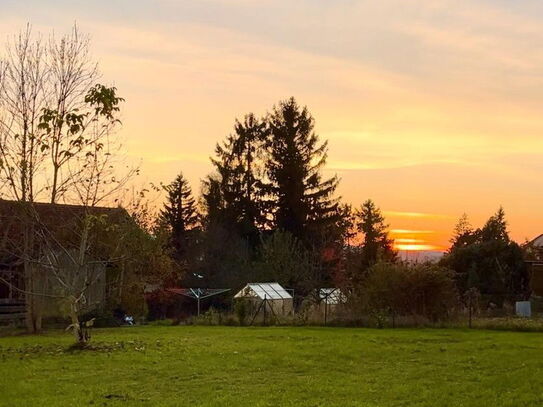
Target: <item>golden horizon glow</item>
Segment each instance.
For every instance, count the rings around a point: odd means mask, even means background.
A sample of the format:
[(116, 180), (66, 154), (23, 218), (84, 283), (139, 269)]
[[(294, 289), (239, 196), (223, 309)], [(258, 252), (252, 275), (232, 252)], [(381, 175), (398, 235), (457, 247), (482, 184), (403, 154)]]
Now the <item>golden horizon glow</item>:
[(395, 250), (402, 251), (407, 251), (411, 252), (418, 251), (441, 251), (441, 248), (438, 246), (426, 244), (394, 244), (394, 246)]
[(232, 131), (235, 118), (251, 112), (261, 116), (280, 100), (293, 96), (315, 116), (317, 134), (329, 141), (327, 176), (337, 174), (342, 180), (337, 194), (355, 207), (371, 197), (382, 210), (391, 228), (391, 238), (423, 240), (396, 244), (407, 250), (441, 250), (446, 247), (456, 219), (466, 212), (477, 228), (503, 204), (513, 238), (520, 242), (543, 233), (542, 193), (543, 132), (541, 79), (543, 38), (543, 6), (537, 1), (512, 2), (481, 0), (431, 0), (415, 3), (400, 0), (333, 2), (321, 0), (293, 2), (284, 0), (253, 2), (242, 0), (135, 0), (128, 3), (97, 0), (91, 4), (63, 1), (53, 4), (32, 0), (3, 4), (0, 19), (0, 38), (12, 36), (29, 22), (46, 38), (53, 30), (57, 33), (68, 31), (74, 21), (92, 37), (92, 53), (99, 62), (104, 82), (114, 84), (124, 98), (122, 135), (130, 161), (141, 162), (142, 175), (136, 182), (169, 182), (181, 169), (198, 193), (201, 180), (213, 169), (208, 159), (217, 143)]

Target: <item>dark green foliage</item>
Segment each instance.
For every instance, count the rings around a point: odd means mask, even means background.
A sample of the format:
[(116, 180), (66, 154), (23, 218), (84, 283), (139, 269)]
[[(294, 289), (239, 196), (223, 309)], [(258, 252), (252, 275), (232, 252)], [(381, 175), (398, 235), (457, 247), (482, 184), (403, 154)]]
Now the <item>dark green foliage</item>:
[(459, 288), (463, 292), (470, 288), (477, 288), (482, 296), (483, 300), (501, 305), (505, 300), (513, 301), (523, 299), (529, 296), (529, 276), (524, 262), (522, 248), (510, 239), (508, 234), (504, 211), (501, 207), (496, 214), (491, 217), (481, 229), (474, 230), (468, 227), (461, 227), (465, 222), (464, 216), (457, 226), (451, 247), (442, 260), (442, 264), (454, 270)]
[(265, 123), (256, 118), (252, 113), (245, 116), (243, 123), (236, 120), (234, 134), (230, 135), (224, 143), (216, 146), (216, 158), (212, 160), (218, 176), (214, 178), (208, 178), (206, 187), (208, 194), (204, 195), (209, 216), (217, 219), (225, 226), (232, 229), (242, 237), (247, 238), (254, 244), (258, 236), (258, 228), (263, 225), (265, 220), (262, 215), (260, 183), (262, 150), (262, 145), (265, 132)]
[(286, 287), (301, 288), (304, 283), (308, 285), (312, 276), (311, 270), (313, 265), (311, 261), (311, 255), (299, 240), (289, 232), (285, 231), (276, 231), (271, 235), (264, 239), (259, 250), (258, 260), (255, 265), (256, 275), (259, 281), (276, 281)]
[(358, 232), (363, 235), (363, 240), (361, 245), (362, 267), (365, 268), (374, 264), (378, 261), (391, 261), (395, 259), (396, 253), (393, 248), (393, 242), (388, 236), (387, 226), (380, 210), (372, 200), (367, 200), (362, 204), (360, 209), (356, 213), (356, 225)]
[(249, 113), (242, 122), (236, 120), (234, 134), (230, 135), (224, 143), (216, 145), (215, 158), (211, 160), (217, 172), (203, 181), (202, 200), (204, 211), (203, 223), (204, 231), (199, 247), (199, 258), (195, 265), (199, 278), (197, 282), (199, 286), (228, 287), (241, 287), (249, 277), (251, 261), (255, 257), (261, 228), (265, 221), (262, 214), (259, 184), (260, 183), (262, 142), (265, 124)]
[(194, 263), (192, 280), (186, 282), (191, 286), (215, 288), (231, 288), (234, 290), (239, 289), (251, 279), (252, 263), (252, 250), (246, 239), (244, 239), (230, 230), (219, 224), (213, 224), (206, 227), (199, 245), (197, 258)]
[(216, 177), (212, 176), (208, 176), (202, 183), (202, 201), (204, 210), (203, 225), (205, 229), (207, 229), (215, 225), (226, 225), (230, 223), (226, 215), (225, 206), (221, 184), (222, 181)]
[(117, 95), (115, 87), (107, 87), (101, 84), (97, 84), (91, 88), (85, 98), (85, 103), (94, 108), (96, 116), (104, 116), (110, 120), (114, 119), (114, 113), (119, 112), (119, 104), (125, 100)]
[(474, 242), (474, 231), (469, 221), (467, 214), (464, 213), (458, 221), (454, 229), (452, 238), (450, 239), (451, 245), (451, 249), (456, 248), (463, 247), (470, 244)]
[(235, 299), (234, 307), (234, 311), (238, 320), (238, 322), (240, 326), (244, 326), (246, 323), (250, 308), (250, 305), (246, 298), (237, 298), (239, 299)]
[[(135, 317), (141, 317), (147, 315), (147, 309), (144, 297), (144, 290), (147, 285), (158, 284), (170, 275), (171, 271), (175, 268), (168, 249), (168, 236), (160, 233), (153, 233), (144, 227), (136, 215), (130, 216), (126, 213), (122, 218), (108, 221), (103, 217), (93, 218), (94, 224), (92, 231), (95, 243), (91, 252), (91, 258), (100, 258), (111, 259), (107, 268), (107, 281), (108, 303), (104, 313), (110, 312), (117, 309)], [(104, 315), (97, 315), (97, 321), (101, 320)]]
[[(367, 200), (354, 212), (349, 209), (342, 217), (345, 230), (344, 241), (349, 243), (342, 248), (343, 259), (341, 270), (341, 276), (338, 280), (339, 285), (346, 287), (355, 287), (360, 285), (365, 277), (367, 269), (378, 262), (394, 262), (397, 258), (397, 254), (393, 247), (393, 242), (388, 236), (387, 225), (383, 216), (380, 210), (372, 200)], [(351, 239), (358, 235), (361, 239), (360, 244), (351, 243)]]
[(378, 263), (369, 268), (362, 282), (355, 288), (356, 292), (354, 305), (359, 311), (377, 315), (384, 312), (390, 315), (403, 316), (420, 316), (435, 321), (446, 318), (453, 314), (459, 302), (458, 296), (452, 271), (431, 263), (410, 265), (405, 263)]
[(203, 287), (225, 287), (240, 288), (247, 281), (251, 260), (253, 256), (253, 248), (252, 243), (247, 236), (242, 236), (233, 214), (232, 206), (227, 205), (224, 198), (223, 179), (209, 176), (203, 183), (202, 199), (204, 210), (202, 237), (198, 249), (198, 258), (194, 265), (194, 269), (198, 277), (194, 284)]
[(197, 226), (198, 217), (195, 202), (188, 181), (180, 173), (171, 184), (164, 187), (167, 194), (167, 200), (163, 208), (160, 213), (159, 221), (159, 225), (169, 233), (170, 239), (170, 244), (173, 250), (174, 259), (179, 263), (185, 262), (189, 244), (189, 237), (188, 233)]
[[(224, 143), (217, 145), (213, 162), (216, 172), (203, 182), (202, 200), (205, 213), (203, 221), (205, 232), (200, 268), (202, 275), (215, 276), (212, 281), (245, 281), (266, 276), (280, 280), (289, 286), (299, 287), (303, 279), (310, 280), (312, 285), (331, 281), (331, 276), (338, 270), (347, 227), (344, 219), (348, 211), (333, 197), (338, 181), (336, 177), (326, 180), (322, 179), (321, 172), (326, 160), (327, 143), (320, 143), (313, 130), (314, 121), (307, 109), (299, 107), (293, 98), (282, 102), (263, 121), (250, 114), (246, 115), (243, 121), (236, 121), (233, 134), (228, 137)], [(277, 262), (285, 259), (284, 254), (291, 262), (301, 256), (305, 260), (298, 266), (281, 267), (281, 276), (277, 274)], [(279, 251), (278, 255), (282, 260), (271, 260), (270, 251)], [(307, 263), (312, 262), (311, 273), (307, 274)]]
[(269, 133), (265, 143), (268, 155), (266, 161), (266, 174), (269, 181), (263, 186), (268, 198), (268, 207), (273, 219), (273, 228), (287, 231), (307, 245), (313, 244), (323, 237), (338, 220), (338, 202), (333, 196), (338, 184), (338, 178), (323, 179), (321, 172), (327, 157), (327, 142), (320, 143), (314, 131), (314, 120), (306, 107), (301, 108), (293, 97), (279, 103), (267, 117)]

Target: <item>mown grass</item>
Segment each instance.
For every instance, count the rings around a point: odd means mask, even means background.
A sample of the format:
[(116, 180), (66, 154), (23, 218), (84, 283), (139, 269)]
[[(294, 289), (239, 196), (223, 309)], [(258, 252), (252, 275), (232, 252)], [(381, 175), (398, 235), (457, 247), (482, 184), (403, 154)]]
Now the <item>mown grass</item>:
[(543, 341), (540, 333), (445, 329), (409, 329), (381, 330), (354, 328), (271, 327), (267, 328), (211, 327), (193, 326), (154, 327), (95, 330), (92, 350), (70, 352), (71, 336), (59, 332), (38, 336), (17, 336), (0, 338), (0, 406), (250, 406), (543, 406)]

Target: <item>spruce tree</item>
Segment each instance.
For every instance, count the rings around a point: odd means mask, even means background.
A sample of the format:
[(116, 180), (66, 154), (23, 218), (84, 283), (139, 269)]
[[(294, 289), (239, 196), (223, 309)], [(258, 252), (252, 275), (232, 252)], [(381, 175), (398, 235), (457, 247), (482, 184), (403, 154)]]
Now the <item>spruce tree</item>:
[(207, 229), (211, 228), (213, 225), (224, 224), (224, 201), (221, 189), (221, 181), (215, 177), (209, 175), (202, 183), (202, 200), (204, 209), (203, 226)]
[(243, 121), (236, 120), (233, 134), (229, 136), (225, 142), (216, 146), (216, 158), (212, 159), (218, 176), (216, 180), (223, 201), (222, 218), (226, 225), (238, 233), (241, 237), (249, 238), (254, 242), (258, 232), (258, 228), (265, 222), (262, 214), (260, 185), (262, 142), (265, 132), (265, 123), (258, 119), (252, 114), (247, 114)]
[(380, 210), (372, 200), (368, 200), (363, 203), (361, 207), (356, 213), (356, 223), (358, 231), (363, 234), (363, 240), (361, 245), (362, 251), (362, 262), (364, 268), (373, 265), (379, 260), (394, 260), (396, 255), (393, 246), (393, 241), (389, 239), (387, 230), (388, 226)]
[(452, 238), (450, 240), (451, 246), (449, 251), (455, 248), (464, 247), (474, 242), (476, 238), (476, 234), (472, 226), (466, 213), (464, 213), (459, 219), (454, 229)]
[(500, 207), (496, 213), (488, 219), (488, 220), (481, 230), (481, 239), (484, 241), (500, 241), (508, 243), (510, 240), (507, 228), (507, 222), (505, 218), (505, 213), (503, 207)]
[(159, 224), (169, 232), (170, 236), (170, 243), (173, 250), (173, 256), (176, 261), (180, 262), (185, 260), (185, 256), (187, 252), (188, 240), (188, 232), (196, 226), (198, 219), (195, 202), (188, 182), (181, 172), (170, 185), (163, 186), (167, 194), (167, 198), (163, 208), (160, 212), (159, 219)]
[(273, 226), (277, 229), (287, 231), (307, 245), (315, 245), (338, 219), (338, 202), (333, 196), (338, 184), (337, 176), (324, 180), (321, 173), (327, 157), (327, 142), (320, 143), (314, 131), (314, 120), (306, 107), (301, 108), (293, 97), (279, 103), (268, 116), (268, 132), (265, 144), (267, 153), (266, 170), (267, 182), (264, 187), (270, 211), (273, 216)]

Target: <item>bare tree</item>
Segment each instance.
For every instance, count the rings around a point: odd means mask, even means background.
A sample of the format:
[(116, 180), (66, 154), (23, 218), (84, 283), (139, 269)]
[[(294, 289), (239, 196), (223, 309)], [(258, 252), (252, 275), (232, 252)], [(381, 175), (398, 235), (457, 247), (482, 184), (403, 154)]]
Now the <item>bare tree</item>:
[(97, 114), (93, 115), (88, 106), (87, 97), (100, 76), (96, 62), (92, 61), (89, 54), (89, 37), (80, 33), (76, 25), (69, 34), (62, 37), (57, 42), (53, 35), (48, 44), (48, 65), (50, 77), (50, 100), (49, 106), (43, 113), (41, 117), (42, 125), (47, 130), (48, 140), (47, 147), (50, 156), (51, 174), (49, 181), (50, 201), (54, 204), (69, 187), (73, 182), (73, 174), (65, 174), (64, 167), (89, 144), (98, 143), (98, 138), (95, 133), (85, 139), (85, 134), (90, 124), (98, 120)]
[[(88, 36), (81, 34), (75, 25), (69, 34), (57, 39), (52, 35), (47, 43), (38, 35), (33, 35), (31, 27), (27, 25), (26, 29), (9, 41), (4, 56), (0, 56), (0, 197), (8, 197), (26, 205), (21, 222), (23, 233), (20, 258), (24, 263), (25, 285), (25, 299), (27, 307), (27, 327), (33, 332), (41, 329), (41, 320), (39, 300), (43, 295), (35, 289), (43, 274), (55, 276), (60, 286), (70, 287), (61, 277), (60, 268), (66, 269), (67, 258), (72, 265), (71, 269), (85, 275), (84, 259), (89, 247), (86, 229), (81, 229), (77, 249), (65, 250), (61, 263), (52, 261), (58, 248), (47, 255), (42, 251), (51, 235), (46, 233), (37, 218), (33, 203), (46, 200), (54, 204), (59, 202), (79, 204), (88, 209), (85, 216), (92, 214), (92, 208), (112, 202), (138, 170), (131, 168), (121, 171), (118, 158), (121, 146), (115, 130), (120, 123), (118, 116), (121, 99), (114, 88), (95, 83), (100, 77), (97, 65), (90, 57)], [(77, 304), (82, 293), (72, 292)], [(43, 259), (48, 259), (47, 266), (43, 264)], [(71, 250), (81, 254), (75, 257)]]
[(21, 201), (33, 201), (37, 193), (36, 177), (45, 157), (42, 147), (42, 138), (38, 129), (39, 119), (42, 110), (46, 105), (46, 85), (49, 80), (49, 71), (46, 61), (46, 49), (40, 37), (33, 39), (30, 25), (7, 44), (5, 57), (0, 64), (0, 175), (3, 187), (2, 194)]
[[(20, 201), (29, 202), (46, 199), (50, 202), (81, 200), (80, 181), (88, 179), (88, 171), (95, 171), (98, 166), (102, 172), (111, 165), (111, 160), (121, 145), (115, 131), (120, 122), (117, 116), (122, 98), (118, 97), (115, 88), (97, 84), (100, 75), (97, 64), (91, 59), (89, 36), (82, 34), (75, 25), (70, 33), (57, 40), (53, 35), (46, 43), (39, 35), (33, 35), (31, 27), (27, 25), (26, 29), (8, 42), (5, 55), (0, 61), (0, 195)], [(84, 200), (95, 199), (95, 192)]]

